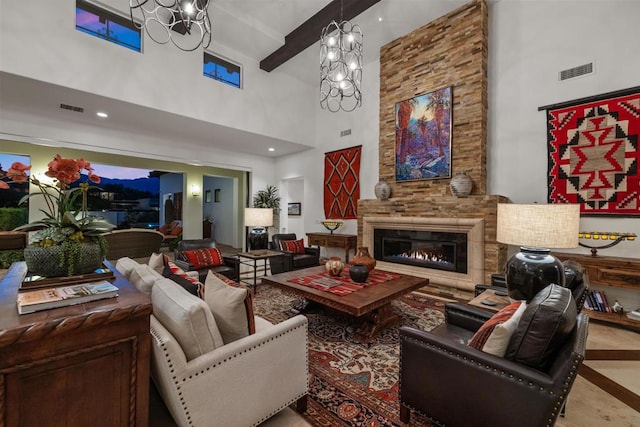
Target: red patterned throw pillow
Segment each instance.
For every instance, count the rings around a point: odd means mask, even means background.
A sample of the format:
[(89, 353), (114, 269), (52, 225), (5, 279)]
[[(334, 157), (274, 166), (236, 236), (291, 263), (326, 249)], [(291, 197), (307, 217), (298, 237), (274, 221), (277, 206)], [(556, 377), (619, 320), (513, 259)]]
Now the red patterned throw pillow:
[(181, 286), (190, 293), (203, 299), (204, 299), (204, 285), (196, 279), (188, 275), (179, 267), (173, 262), (165, 258), (166, 263), (162, 273), (164, 277), (168, 278)]
[(190, 263), (197, 269), (205, 268), (224, 264), (224, 260), (220, 251), (218, 248), (205, 248), (203, 249), (193, 250), (181, 252), (181, 256)]
[(284, 251), (296, 254), (304, 254), (305, 250), (304, 243), (302, 239), (298, 239), (300, 240), (280, 241), (281, 250)]
[(526, 307), (526, 303), (522, 301), (517, 301), (510, 304), (495, 314), (481, 326), (468, 343), (468, 345), (477, 349), (500, 357), (504, 356), (510, 339)]

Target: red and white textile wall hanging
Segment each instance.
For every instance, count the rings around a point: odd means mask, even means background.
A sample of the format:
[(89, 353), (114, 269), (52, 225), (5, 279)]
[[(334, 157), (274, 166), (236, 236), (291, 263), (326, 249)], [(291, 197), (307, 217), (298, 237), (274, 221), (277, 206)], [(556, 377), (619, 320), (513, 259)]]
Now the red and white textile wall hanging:
[(548, 149), (548, 202), (553, 203), (580, 203), (582, 215), (640, 216), (640, 86), (635, 88), (540, 108), (547, 111)]
[(357, 146), (325, 153), (324, 170), (324, 210), (326, 219), (357, 219), (357, 202), (360, 196), (359, 181), (359, 176), (361, 153), (362, 145)]

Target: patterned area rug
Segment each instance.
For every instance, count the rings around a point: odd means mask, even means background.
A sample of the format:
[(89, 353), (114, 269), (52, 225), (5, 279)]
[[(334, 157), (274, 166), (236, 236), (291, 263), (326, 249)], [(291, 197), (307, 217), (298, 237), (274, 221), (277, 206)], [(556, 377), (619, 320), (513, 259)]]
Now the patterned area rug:
[[(399, 417), (398, 388), (399, 366), (399, 336), (398, 327), (387, 328), (370, 342), (360, 342), (355, 334), (358, 324), (354, 318), (319, 306), (315, 306), (304, 312), (309, 320), (310, 397), (305, 418), (315, 426), (402, 426)], [(395, 302), (392, 309), (403, 318), (402, 324), (425, 330), (431, 329), (444, 321), (443, 309), (444, 301), (411, 292)], [(299, 297), (291, 296), (276, 288), (268, 285), (260, 285), (254, 301), (254, 312), (276, 324), (297, 314), (291, 307), (304, 303)], [(412, 414), (412, 426), (431, 426), (428, 421)]]

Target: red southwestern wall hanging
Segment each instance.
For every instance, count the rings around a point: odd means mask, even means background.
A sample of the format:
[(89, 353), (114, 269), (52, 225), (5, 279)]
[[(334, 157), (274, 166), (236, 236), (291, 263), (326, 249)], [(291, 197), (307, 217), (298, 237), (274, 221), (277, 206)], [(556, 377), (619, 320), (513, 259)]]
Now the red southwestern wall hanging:
[(548, 202), (553, 203), (579, 203), (583, 215), (605, 215), (640, 216), (640, 151), (639, 147), (640, 125), (640, 86), (629, 89), (539, 108), (547, 111), (548, 149)]
[(360, 196), (359, 181), (359, 176), (361, 153), (362, 145), (357, 146), (325, 153), (324, 172), (324, 210), (326, 219), (357, 219), (357, 202)]

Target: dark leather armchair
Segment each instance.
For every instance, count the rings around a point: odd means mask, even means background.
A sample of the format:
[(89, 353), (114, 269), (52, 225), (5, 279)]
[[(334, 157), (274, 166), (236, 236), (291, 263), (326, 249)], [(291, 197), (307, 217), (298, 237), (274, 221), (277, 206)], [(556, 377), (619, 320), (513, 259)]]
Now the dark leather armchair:
[[(417, 411), (440, 425), (455, 426), (485, 425), (495, 427), (507, 426), (533, 427), (550, 426), (554, 424), (564, 404), (584, 357), (588, 326), (588, 317), (584, 314), (576, 314), (575, 307), (566, 310), (566, 319), (576, 320), (563, 340), (555, 341), (551, 339), (545, 343), (549, 349), (549, 342), (555, 342), (552, 353), (546, 353), (544, 368), (530, 366), (515, 357), (509, 357), (514, 348), (525, 353), (522, 342), (531, 338), (528, 327), (518, 336), (518, 328), (511, 338), (505, 357), (498, 357), (466, 345), (476, 331), (493, 313), (483, 309), (459, 304), (447, 304), (445, 311), (446, 322), (429, 332), (404, 326), (400, 328), (401, 347), (400, 358), (400, 420), (409, 423), (411, 410)], [(541, 309), (542, 305), (532, 307), (530, 302), (520, 322), (531, 312), (536, 316), (547, 309), (546, 305)], [(536, 325), (553, 331), (557, 325), (543, 320)], [(564, 300), (558, 301), (557, 308), (573, 298), (563, 290)], [(538, 342), (538, 348), (545, 347)]]
[(239, 281), (239, 261), (236, 257), (228, 256), (223, 256), (224, 264), (216, 266), (208, 267), (197, 269), (182, 254), (183, 251), (196, 250), (206, 248), (215, 248), (216, 244), (214, 240), (210, 239), (189, 239), (179, 241), (177, 248), (174, 253), (176, 265), (186, 271), (198, 271), (200, 281), (204, 283), (209, 270), (212, 270), (223, 275), (232, 280)]
[(271, 246), (271, 250), (282, 252), (284, 256), (269, 258), (271, 274), (276, 274), (288, 271), (316, 266), (319, 264), (320, 248), (305, 247), (305, 254), (295, 254), (281, 250), (280, 242), (289, 240), (298, 240), (295, 233), (287, 233), (285, 234), (274, 234), (272, 237)]

